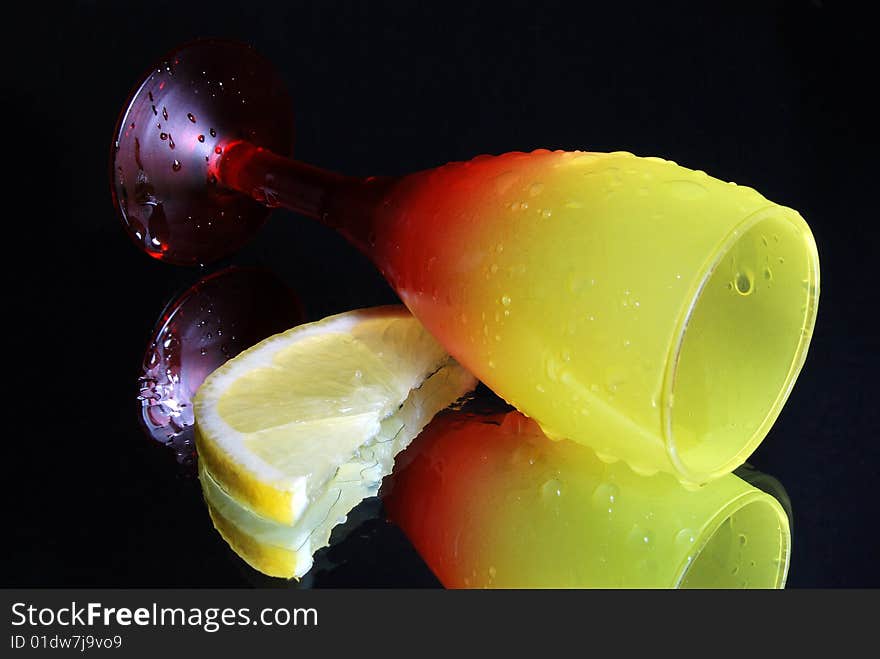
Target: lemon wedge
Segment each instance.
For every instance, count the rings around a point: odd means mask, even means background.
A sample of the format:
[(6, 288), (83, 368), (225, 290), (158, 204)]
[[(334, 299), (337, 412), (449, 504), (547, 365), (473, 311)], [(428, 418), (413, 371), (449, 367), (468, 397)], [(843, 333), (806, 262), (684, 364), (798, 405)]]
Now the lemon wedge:
[(405, 448), (435, 414), (474, 388), (477, 380), (455, 362), (403, 306), (356, 310), (297, 327), (267, 339), (234, 358), (211, 374), (199, 389), (193, 406), (202, 491), (215, 527), (234, 551), (252, 566), (270, 576), (301, 577), (311, 566), (313, 553), (328, 542), (331, 530), (364, 498), (375, 495), (383, 477), (392, 471), (394, 456)]

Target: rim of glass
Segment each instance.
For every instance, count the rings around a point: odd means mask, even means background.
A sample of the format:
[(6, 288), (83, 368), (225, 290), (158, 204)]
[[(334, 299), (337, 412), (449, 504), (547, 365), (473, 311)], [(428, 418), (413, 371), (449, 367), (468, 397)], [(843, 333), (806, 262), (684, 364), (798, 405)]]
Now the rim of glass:
[[(666, 452), (678, 478), (685, 483), (702, 484), (731, 472), (748, 458), (766, 436), (788, 398), (805, 360), (816, 321), (819, 295), (819, 263), (817, 246), (807, 223), (795, 210), (772, 203), (749, 215), (732, 229), (707, 261), (693, 286), (678, 320), (668, 352), (661, 396), (661, 430)], [(806, 303), (798, 343), (794, 351), (782, 386), (758, 427), (731, 455), (728, 459), (711, 469), (699, 470), (688, 465), (678, 450), (673, 432), (674, 396), (676, 377), (689, 323), (706, 286), (725, 257), (747, 232), (760, 222), (771, 218), (774, 214), (795, 226), (804, 243), (808, 264)]]
[(752, 505), (763, 505), (770, 508), (779, 522), (779, 562), (777, 571), (771, 584), (756, 586), (757, 588), (780, 589), (785, 585), (790, 564), (791, 550), (791, 538), (788, 517), (781, 505), (774, 497), (760, 490), (752, 489), (730, 501), (717, 511), (700, 530), (693, 553), (686, 556), (676, 570), (675, 588), (680, 589), (692, 567), (698, 562), (698, 558), (707, 547), (724, 522), (736, 513)]

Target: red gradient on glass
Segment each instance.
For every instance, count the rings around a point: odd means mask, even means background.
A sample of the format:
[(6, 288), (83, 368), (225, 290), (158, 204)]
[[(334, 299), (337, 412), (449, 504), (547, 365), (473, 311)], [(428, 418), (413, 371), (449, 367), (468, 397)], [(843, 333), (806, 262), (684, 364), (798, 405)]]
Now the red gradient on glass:
[(148, 73), (130, 97), (119, 120), (113, 141), (111, 174), (113, 198), (130, 238), (150, 256), (172, 263), (190, 265), (214, 261), (240, 248), (262, 225), (269, 211), (256, 201), (219, 186), (212, 172), (213, 163), (221, 157), (225, 143), (243, 139), (281, 154), (290, 155), (293, 139), (291, 102), (283, 84), (270, 65), (251, 48), (237, 43), (212, 40), (192, 43), (174, 51)]
[(388, 520), (401, 528), (440, 581), (448, 587), (460, 581), (461, 563), (459, 552), (472, 548), (459, 546), (458, 537), (466, 530), (479, 529), (485, 520), (468, 518), (468, 513), (482, 509), (477, 505), (466, 506), (480, 499), (480, 485), (488, 464), (497, 467), (498, 456), (513, 451), (521, 439), (520, 433), (500, 428), (505, 423), (532, 423), (515, 412), (468, 413), (456, 411), (446, 411), (436, 416), (409, 447), (396, 458), (393, 475), (383, 484), (382, 499)]

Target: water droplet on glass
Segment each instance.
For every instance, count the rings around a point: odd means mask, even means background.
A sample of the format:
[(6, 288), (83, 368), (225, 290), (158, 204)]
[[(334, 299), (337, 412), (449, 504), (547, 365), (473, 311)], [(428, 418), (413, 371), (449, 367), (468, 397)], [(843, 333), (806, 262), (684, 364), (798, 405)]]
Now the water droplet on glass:
[(654, 539), (654, 532), (639, 525), (632, 526), (628, 539), (629, 544), (640, 549), (648, 549), (653, 547)]
[(196, 123), (196, 117), (191, 113), (187, 113), (187, 117), (192, 123)]
[(546, 500), (552, 500), (562, 496), (562, 483), (556, 478), (545, 481), (541, 487), (541, 496)]
[(205, 137), (203, 134), (199, 134), (197, 138), (198, 140), (198, 141), (203, 143), (205, 141)]
[(214, 128), (210, 128), (209, 133), (211, 137), (216, 137), (216, 132)]
[(613, 483), (601, 483), (594, 491), (591, 498), (594, 505), (598, 508), (604, 510), (614, 505), (618, 501), (619, 495), (619, 487)]
[(181, 164), (179, 160), (175, 159), (172, 164), (172, 168), (174, 172), (180, 171), (181, 167)]
[(505, 306), (510, 306), (511, 302), (511, 298), (507, 295), (505, 295), (501, 297), (501, 303)]
[(753, 289), (751, 277), (746, 273), (741, 272), (736, 275), (734, 282), (734, 285), (738, 293), (744, 296), (750, 295)]
[(696, 536), (695, 531), (689, 528), (685, 528), (678, 532), (675, 538), (675, 544), (681, 546), (687, 547), (693, 544), (695, 541)]

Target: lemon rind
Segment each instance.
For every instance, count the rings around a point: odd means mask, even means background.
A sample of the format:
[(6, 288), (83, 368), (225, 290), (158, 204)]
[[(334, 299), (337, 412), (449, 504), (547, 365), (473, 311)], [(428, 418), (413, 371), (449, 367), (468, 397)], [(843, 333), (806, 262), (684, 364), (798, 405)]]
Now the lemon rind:
[(344, 522), (351, 509), (364, 499), (377, 494), (383, 477), (391, 472), (395, 456), (407, 447), (434, 415), (474, 388), (476, 379), (450, 357), (444, 365), (413, 390), (396, 412), (383, 420), (381, 430), (364, 444), (350, 461), (340, 466), (334, 475), (309, 501), (309, 512), (291, 524), (283, 524), (263, 516), (228, 492), (204, 462), (199, 465), (203, 494), (216, 529), (237, 554), (255, 569), (270, 576), (289, 578), (301, 578), (312, 566), (314, 552), (327, 545), (333, 527)]

